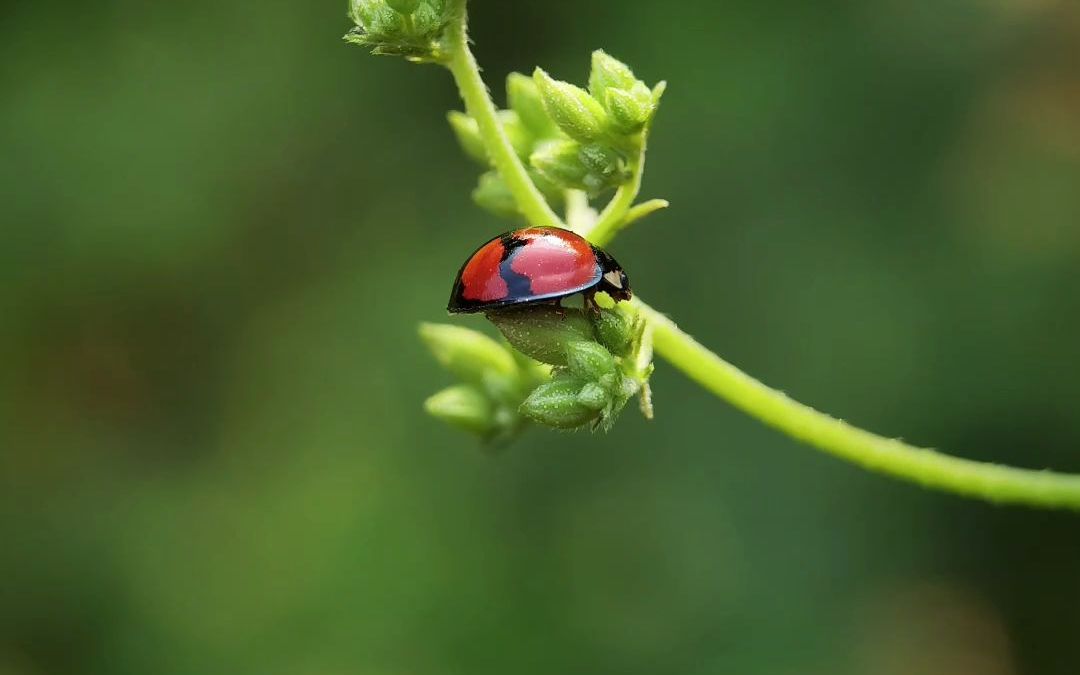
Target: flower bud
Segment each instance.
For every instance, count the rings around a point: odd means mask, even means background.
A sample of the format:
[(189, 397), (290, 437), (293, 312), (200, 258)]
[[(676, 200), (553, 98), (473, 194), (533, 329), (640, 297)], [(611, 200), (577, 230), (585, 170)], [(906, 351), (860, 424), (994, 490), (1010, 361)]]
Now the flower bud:
[(607, 349), (596, 342), (590, 341), (575, 341), (566, 344), (566, 360), (569, 371), (585, 381), (596, 382), (605, 376), (612, 375), (616, 372), (616, 365), (613, 357)]
[(579, 309), (557, 307), (553, 305), (532, 305), (489, 312), (487, 316), (513, 346), (524, 354), (543, 363), (559, 366), (567, 366), (567, 344), (576, 341), (591, 341), (595, 339), (593, 325)]
[(578, 400), (578, 394), (584, 386), (582, 382), (573, 378), (557, 378), (553, 381), (539, 385), (521, 405), (520, 412), (537, 423), (560, 429), (572, 429), (580, 427), (597, 417), (598, 412)]
[(532, 181), (541, 192), (552, 207), (557, 210), (563, 205), (566, 195), (565, 187), (560, 184), (553, 181), (539, 171), (534, 167), (531, 166), (527, 168), (527, 173)]
[[(535, 383), (527, 380), (519, 374), (514, 377), (508, 377), (490, 370), (485, 373), (482, 390), (488, 398), (497, 409), (506, 405), (514, 407), (520, 403), (522, 397)], [(506, 350), (508, 354), (512, 350)]]
[(613, 88), (609, 88), (605, 94), (605, 105), (612, 123), (615, 128), (624, 133), (632, 133), (640, 130), (648, 120), (652, 113), (651, 92), (645, 91), (650, 95), (644, 102), (625, 90)]
[(429, 2), (420, 2), (418, 9), (413, 13), (412, 18), (416, 34), (431, 36), (436, 39), (443, 33), (449, 17), (445, 4), (441, 2)]
[(420, 4), (420, 0), (385, 0), (386, 5), (387, 5), (397, 13), (405, 15), (411, 15), (417, 9)]
[(518, 215), (518, 208), (515, 200), (508, 187), (496, 171), (489, 171), (480, 176), (477, 187), (473, 191), (471, 196), (477, 205), (501, 217), (512, 217)]
[(538, 67), (534, 72), (534, 80), (538, 87), (547, 113), (562, 130), (570, 137), (583, 142), (594, 140), (601, 135), (606, 125), (606, 114), (602, 106), (584, 90), (569, 83), (555, 80)]
[(473, 159), (486, 165), (489, 161), (484, 143), (475, 120), (467, 114), (457, 111), (450, 111), (447, 115), (448, 121), (460, 145), (466, 154)]
[(444, 62), (447, 56), (443, 48), (442, 41), (449, 18), (449, 9), (444, 1), (427, 0), (350, 0), (349, 15), (357, 26), (343, 37), (347, 42), (369, 48), (373, 54), (401, 56), (412, 62)]
[(620, 61), (609, 55), (602, 50), (597, 50), (592, 53), (591, 68), (589, 80), (589, 91), (597, 101), (605, 101), (605, 91), (610, 88), (617, 88), (625, 90), (629, 90), (637, 80), (630, 68)]
[(506, 348), (488, 336), (473, 330), (447, 324), (421, 323), (419, 331), (420, 335), (440, 364), (466, 382), (479, 387), (485, 385), (485, 377), (493, 375), (516, 379), (518, 375), (518, 369), (513, 357)]
[[(343, 36), (346, 42), (371, 49), (371, 54), (401, 56), (415, 63), (443, 61), (444, 55), (440, 52), (438, 41), (441, 35), (443, 23), (440, 18), (422, 10), (428, 6), (423, 4), (415, 17), (399, 14), (383, 3), (361, 3), (350, 12), (357, 26)], [(423, 14), (426, 20), (416, 20)]]
[(378, 0), (350, 0), (348, 12), (349, 17), (357, 27), (363, 29), (368, 27), (379, 4)]
[(557, 127), (546, 111), (538, 88), (533, 79), (520, 73), (512, 72), (507, 79), (507, 101), (510, 108), (517, 113), (522, 122), (534, 138), (551, 138), (558, 134)]
[(383, 1), (361, 3), (363, 7), (356, 12), (364, 19), (362, 27), (373, 41), (385, 43), (378, 46), (381, 49), (389, 48), (395, 39), (393, 36), (402, 32), (405, 25), (402, 17), (387, 6)]
[(586, 176), (589, 172), (582, 162), (579, 156), (581, 147), (577, 142), (568, 140), (543, 141), (529, 159), (530, 164), (549, 181), (567, 188), (584, 189)]
[(612, 397), (609, 391), (599, 384), (594, 382), (590, 382), (585, 384), (577, 394), (577, 399), (580, 404), (592, 410), (601, 411), (612, 402)]
[(512, 110), (499, 110), (498, 115), (501, 125), (517, 155), (523, 159), (527, 159), (531, 152), (534, 140), (531, 133), (522, 122), (518, 114)]
[(629, 178), (629, 174), (625, 169), (625, 162), (620, 154), (609, 148), (599, 144), (589, 144), (582, 147), (579, 153), (580, 161), (596, 179), (601, 188), (617, 185)]
[(447, 423), (472, 433), (488, 437), (496, 428), (493, 406), (481, 391), (469, 385), (457, 385), (445, 389), (428, 398), (424, 404), (425, 410), (431, 415)]
[(632, 320), (626, 315), (620, 311), (608, 309), (602, 309), (594, 321), (600, 342), (612, 353), (618, 356), (627, 356), (630, 352), (634, 335), (634, 328)]

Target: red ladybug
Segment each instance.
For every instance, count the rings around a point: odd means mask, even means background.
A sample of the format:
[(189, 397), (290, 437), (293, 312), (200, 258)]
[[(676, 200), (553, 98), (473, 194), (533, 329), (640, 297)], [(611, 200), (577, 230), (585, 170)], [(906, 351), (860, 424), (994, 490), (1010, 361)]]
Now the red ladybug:
[(457, 274), (448, 306), (450, 313), (469, 313), (558, 299), (582, 292), (589, 303), (596, 291), (603, 291), (616, 300), (629, 300), (631, 293), (627, 276), (612, 257), (580, 236), (568, 230), (550, 227), (534, 227), (507, 232), (487, 242), (471, 255)]

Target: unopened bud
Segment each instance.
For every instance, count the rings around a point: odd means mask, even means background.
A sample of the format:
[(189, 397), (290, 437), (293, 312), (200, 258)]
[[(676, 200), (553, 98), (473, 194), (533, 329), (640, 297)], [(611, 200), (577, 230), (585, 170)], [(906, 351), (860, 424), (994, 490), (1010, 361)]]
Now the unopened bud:
[(597, 411), (601, 411), (611, 403), (612, 397), (610, 391), (599, 384), (594, 382), (589, 382), (583, 386), (577, 395), (578, 402), (589, 409)]
[(532, 149), (534, 140), (531, 132), (526, 128), (518, 114), (513, 110), (499, 110), (498, 114), (502, 127), (517, 155), (523, 159), (528, 158)]
[(632, 133), (640, 130), (648, 120), (652, 113), (651, 93), (646, 89), (648, 97), (644, 101), (622, 89), (611, 88), (606, 91), (605, 98), (605, 105), (612, 123), (619, 131), (626, 133)]
[(472, 191), (472, 197), (475, 203), (485, 209), (501, 217), (512, 217), (518, 214), (517, 204), (510, 190), (497, 172), (489, 171), (480, 176), (477, 187)]
[(605, 91), (610, 88), (617, 88), (627, 90), (631, 88), (637, 80), (630, 68), (626, 65), (608, 54), (602, 50), (597, 50), (592, 53), (591, 68), (589, 80), (589, 91), (597, 101), (605, 101)]
[(597, 411), (579, 401), (578, 396), (584, 383), (572, 378), (558, 378), (553, 381), (539, 385), (521, 405), (520, 412), (534, 421), (547, 426), (562, 429), (572, 429), (580, 427), (597, 417)]
[(565, 188), (583, 189), (585, 185), (585, 179), (589, 172), (579, 156), (581, 147), (577, 142), (568, 140), (554, 140), (541, 143), (537, 149), (530, 157), (530, 164), (542, 175), (550, 181)]
[(622, 157), (615, 151), (605, 146), (597, 144), (589, 144), (582, 147), (579, 153), (580, 161), (597, 180), (603, 188), (619, 184), (629, 178), (629, 174), (625, 169), (625, 163)]
[(597, 138), (601, 135), (606, 125), (606, 114), (602, 106), (584, 90), (566, 82), (555, 80), (538, 67), (534, 73), (534, 80), (538, 87), (546, 111), (551, 118), (568, 136), (582, 142), (588, 142)]
[(445, 389), (428, 398), (424, 404), (425, 410), (433, 416), (451, 425), (482, 436), (489, 436), (496, 427), (493, 408), (490, 402), (481, 391), (469, 385), (457, 385)]
[(617, 356), (628, 356), (634, 335), (634, 328), (632, 320), (621, 311), (608, 309), (601, 309), (599, 314), (594, 321), (598, 337), (601, 343)]
[(550, 305), (529, 305), (521, 307), (488, 312), (487, 316), (513, 346), (524, 354), (541, 362), (559, 366), (567, 366), (567, 343), (578, 341), (590, 341), (595, 339), (593, 326), (580, 309), (566, 308)]
[(475, 120), (467, 114), (457, 111), (450, 111), (447, 115), (448, 121), (460, 145), (467, 155), (473, 159), (484, 164), (488, 164), (488, 158), (484, 143), (480, 134), (478, 126)]
[(557, 135), (557, 128), (545, 109), (539, 90), (533, 79), (520, 73), (512, 72), (507, 79), (507, 100), (509, 107), (517, 113), (524, 125), (535, 138), (549, 138)]
[(576, 341), (566, 344), (566, 356), (567, 366), (571, 373), (586, 381), (595, 382), (606, 376), (613, 375), (616, 371), (616, 365), (610, 352), (603, 346), (596, 342), (590, 341)]
[(386, 10), (383, 4), (380, 0), (350, 0), (349, 7), (349, 16), (358, 27), (364, 29), (370, 29), (375, 19), (378, 12)]
[(466, 382), (478, 386), (484, 386), (486, 378), (492, 375), (508, 378), (518, 378), (518, 369), (513, 357), (505, 347), (486, 335), (473, 330), (452, 325), (424, 323), (419, 328), (420, 335), (440, 364)]
[(357, 26), (343, 37), (347, 42), (368, 48), (373, 54), (401, 56), (412, 62), (445, 62), (447, 57), (442, 41), (453, 10), (446, 2), (432, 0), (350, 0), (348, 15)]

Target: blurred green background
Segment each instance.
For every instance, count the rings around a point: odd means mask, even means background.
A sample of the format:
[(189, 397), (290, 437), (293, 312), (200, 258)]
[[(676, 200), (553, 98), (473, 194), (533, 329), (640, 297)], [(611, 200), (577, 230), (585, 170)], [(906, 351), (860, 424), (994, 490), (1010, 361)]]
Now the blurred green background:
[[(423, 398), (449, 382), (414, 337), (419, 320), (441, 320), (453, 273), (476, 244), (507, 227), (469, 203), (477, 169), (460, 155), (443, 119), (458, 97), (443, 70), (372, 57), (339, 41), (347, 26), (341, 2), (6, 2), (0, 13), (0, 674), (479, 675), (483, 674), (1076, 675), (1080, 666), (1080, 517), (966, 502), (865, 473), (798, 444), (729, 409), (660, 362), (654, 381), (657, 420), (647, 424), (631, 409), (608, 436), (534, 431), (496, 458), (420, 412)], [(674, 206), (623, 235), (612, 248), (644, 296), (725, 357), (799, 399), (877, 431), (981, 459), (1080, 472), (1080, 6), (1072, 0), (496, 2), (472, 2), (477, 53), (497, 93), (507, 72), (542, 64), (557, 77), (584, 82), (590, 50), (601, 47), (631, 64), (646, 81), (670, 80), (653, 137), (644, 195), (670, 198)]]

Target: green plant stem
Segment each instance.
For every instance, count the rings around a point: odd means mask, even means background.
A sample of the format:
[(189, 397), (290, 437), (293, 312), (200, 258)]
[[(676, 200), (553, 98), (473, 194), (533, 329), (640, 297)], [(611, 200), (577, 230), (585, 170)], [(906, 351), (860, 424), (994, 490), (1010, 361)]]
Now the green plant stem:
[(1080, 476), (1016, 468), (957, 458), (868, 432), (804, 405), (765, 385), (716, 355), (680, 329), (675, 323), (636, 298), (632, 303), (643, 313), (653, 330), (654, 348), (658, 353), (693, 380), (742, 411), (787, 434), (835, 456), (871, 470), (920, 484), (927, 487), (995, 502), (1080, 510)]
[(585, 236), (597, 246), (604, 246), (611, 241), (624, 224), (624, 219), (640, 191), (642, 181), (645, 158), (646, 135), (644, 131), (641, 136), (641, 149), (631, 168), (631, 176), (629, 181), (618, 187), (615, 194), (600, 214), (594, 226)]
[[(787, 434), (832, 455), (872, 470), (939, 490), (1001, 503), (1080, 510), (1080, 475), (1022, 469), (957, 458), (870, 433), (808, 407), (767, 386), (728, 363), (692, 338), (667, 317), (636, 298), (632, 302), (652, 326), (655, 351), (697, 383), (742, 411)], [(465, 0), (452, 0), (461, 10), (447, 47), (450, 52), (449, 65), (470, 114), (477, 120), (484, 143), (522, 211), (533, 224), (566, 227), (532, 183), (500, 126), (493, 106), (466, 41)], [(640, 188), (645, 140), (641, 156), (633, 167), (632, 181), (618, 191), (588, 235), (596, 245), (606, 244), (617, 231)]]
[(450, 0), (455, 16), (454, 23), (449, 27), (445, 46), (448, 56), (447, 66), (454, 78), (469, 115), (475, 119), (492, 161), (513, 195), (526, 220), (533, 226), (565, 227), (558, 215), (554, 212), (528, 175), (524, 166), (517, 156), (498, 119), (496, 109), (480, 74), (479, 67), (468, 45), (465, 0)]

